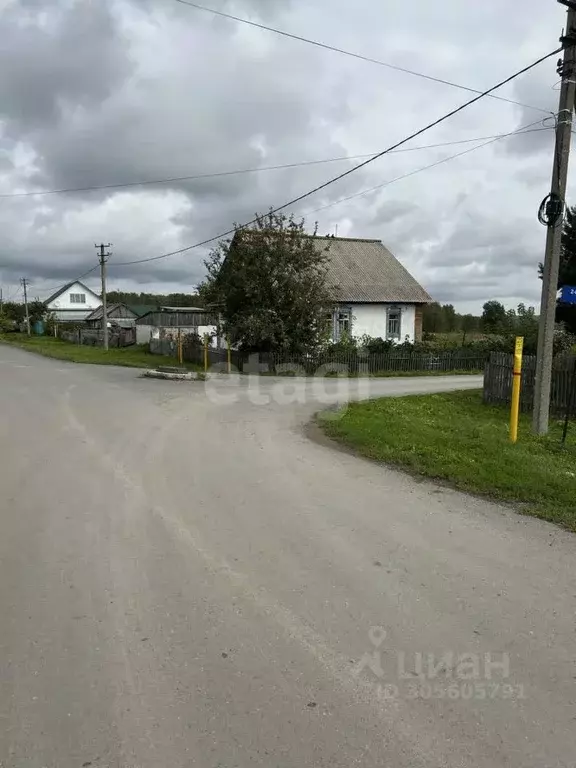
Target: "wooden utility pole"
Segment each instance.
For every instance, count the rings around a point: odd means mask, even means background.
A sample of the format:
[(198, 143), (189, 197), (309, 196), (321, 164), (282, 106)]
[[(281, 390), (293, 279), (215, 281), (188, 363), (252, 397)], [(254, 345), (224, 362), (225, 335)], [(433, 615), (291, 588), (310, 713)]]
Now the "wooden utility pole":
[(28, 303), (28, 299), (27, 292), (28, 282), (27, 278), (21, 278), (21, 282), (23, 290), (25, 310), (25, 320), (28, 337), (31, 335), (31, 331), (29, 314)]
[(111, 254), (105, 250), (110, 247), (110, 244), (106, 245), (103, 244), (94, 246), (100, 251), (100, 257), (99, 261), (101, 270), (102, 294), (102, 320), (103, 342), (103, 346), (105, 350), (109, 349), (108, 321), (107, 316), (107, 301), (106, 278), (106, 263)]
[(567, 180), (571, 141), (572, 119), (576, 96), (576, 0), (557, 0), (568, 8), (567, 32), (561, 38), (564, 48), (564, 57), (559, 63), (559, 72), (561, 79), (560, 103), (557, 117), (556, 138), (552, 178), (551, 193), (542, 205), (540, 219), (548, 228), (542, 284), (542, 292), (536, 368), (533, 420), (533, 432), (542, 435), (548, 433), (550, 403), (556, 304)]

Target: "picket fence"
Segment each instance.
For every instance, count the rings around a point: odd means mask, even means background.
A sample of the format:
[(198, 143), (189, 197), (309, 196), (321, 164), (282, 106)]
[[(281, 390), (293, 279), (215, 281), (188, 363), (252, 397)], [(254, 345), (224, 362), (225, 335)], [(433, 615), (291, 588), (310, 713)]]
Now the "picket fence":
[[(330, 374), (363, 375), (374, 375), (390, 373), (463, 372), (482, 371), (487, 360), (487, 355), (472, 350), (458, 349), (427, 353), (411, 353), (404, 350), (392, 350), (383, 354), (363, 354), (357, 350), (342, 352), (325, 351), (307, 355), (282, 355), (266, 353), (248, 353), (232, 350), (230, 354), (233, 369), (240, 372), (306, 375)], [(183, 360), (203, 366), (205, 359), (204, 346), (183, 340)], [(161, 354), (176, 358), (178, 353), (177, 341), (164, 339), (150, 341), (150, 351), (154, 354)], [(209, 347), (207, 353), (209, 367), (218, 366), (222, 371), (227, 369), (228, 351)]]
[[(513, 355), (499, 352), (492, 352), (486, 365), (484, 375), (484, 402), (494, 404), (510, 404), (511, 398), (513, 371)], [(572, 355), (562, 355), (555, 358), (553, 366), (551, 396), (551, 412), (558, 415), (563, 415), (567, 410), (576, 382), (576, 358)], [(525, 356), (523, 360), (521, 386), (520, 408), (524, 412), (532, 411), (534, 400), (536, 356)]]

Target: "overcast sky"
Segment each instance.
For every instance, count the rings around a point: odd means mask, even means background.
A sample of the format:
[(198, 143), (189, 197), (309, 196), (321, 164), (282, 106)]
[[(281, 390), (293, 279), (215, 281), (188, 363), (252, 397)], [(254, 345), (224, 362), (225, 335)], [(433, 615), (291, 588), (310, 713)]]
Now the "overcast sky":
[[(262, 31), (169, 0), (0, 0), (0, 195), (187, 176), (378, 152), (470, 98), (468, 93)], [(402, 152), (384, 157), (293, 208), (311, 227), (317, 219), (321, 233), (382, 239), (438, 302), (453, 302), (460, 311), (479, 312), (485, 300), (538, 304), (540, 287), (536, 267), (543, 254), (545, 231), (537, 220), (537, 209), (549, 186), (554, 131), (547, 130), (505, 139), (377, 191), (322, 210), (317, 209), (469, 148), (475, 144)], [(46, 298), (48, 291), (80, 275), (96, 263), (95, 242), (113, 242), (109, 288), (161, 292), (189, 291), (202, 279), (205, 248), (139, 266), (115, 267), (114, 263), (159, 255), (204, 240), (300, 194), (353, 165), (349, 160), (320, 165), (115, 190), (0, 199), (0, 281), (6, 297), (16, 293), (20, 276), (31, 279), (31, 295)], [(552, 0), (523, 0), (520, 14), (518, 0), (484, 0), (480, 2), (411, 0), (205, 0), (206, 5), (385, 61), (479, 89), (485, 89), (555, 48), (565, 19), (564, 8)], [(544, 119), (544, 113), (486, 98), (408, 145), (417, 146), (501, 134)], [(554, 112), (558, 101), (556, 56), (500, 91), (503, 96)], [(576, 186), (571, 182), (569, 201), (576, 202)], [(85, 281), (96, 288), (96, 272)]]

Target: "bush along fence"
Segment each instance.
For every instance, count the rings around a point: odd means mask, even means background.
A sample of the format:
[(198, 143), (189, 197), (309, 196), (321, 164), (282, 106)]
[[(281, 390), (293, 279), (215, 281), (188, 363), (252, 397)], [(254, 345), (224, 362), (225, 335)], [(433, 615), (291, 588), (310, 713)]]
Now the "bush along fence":
[[(513, 369), (513, 355), (497, 352), (493, 352), (490, 356), (485, 368), (484, 383), (484, 402), (492, 404), (510, 404), (511, 400)], [(572, 355), (563, 355), (555, 357), (553, 365), (551, 397), (551, 412), (557, 415), (564, 415), (568, 409), (575, 378), (576, 358)], [(524, 356), (523, 361), (520, 400), (520, 409), (524, 412), (532, 411), (534, 400), (536, 356)]]
[[(103, 346), (103, 331), (83, 328), (69, 329), (65, 329), (57, 328), (57, 337), (68, 342), (80, 345), (93, 346)], [(114, 328), (109, 330), (109, 347), (114, 348), (131, 346), (136, 343), (136, 332), (135, 328)]]
[[(267, 353), (253, 353), (231, 350), (230, 355), (233, 370), (244, 373), (254, 373), (284, 375), (371, 375), (400, 373), (455, 372), (483, 371), (489, 353), (460, 349), (423, 353), (403, 348), (393, 349), (383, 353), (371, 353), (354, 348), (348, 351), (329, 350), (307, 355), (282, 355)], [(185, 338), (183, 342), (183, 360), (203, 366), (205, 358), (205, 350), (203, 345)], [(178, 353), (177, 342), (173, 340), (151, 340), (150, 351), (155, 354), (162, 354), (176, 358)], [(227, 371), (228, 351), (209, 347), (207, 353), (209, 368), (216, 367), (223, 371)]]

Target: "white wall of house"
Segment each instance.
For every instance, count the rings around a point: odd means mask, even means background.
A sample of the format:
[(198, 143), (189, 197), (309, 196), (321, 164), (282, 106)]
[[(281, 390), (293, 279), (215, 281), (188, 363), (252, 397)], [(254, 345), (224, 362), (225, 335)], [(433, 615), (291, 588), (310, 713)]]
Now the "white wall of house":
[(101, 300), (95, 293), (87, 289), (80, 284), (76, 283), (70, 287), (51, 302), (46, 305), (47, 310), (53, 312), (57, 320), (83, 320), (92, 312), (101, 306)]
[(217, 327), (212, 325), (213, 326), (198, 326), (198, 334), (202, 340), (206, 334), (210, 337), (210, 346), (217, 348), (218, 346)]
[(401, 309), (401, 321), (400, 342), (405, 341), (407, 336), (410, 342), (414, 342), (415, 334), (416, 306), (408, 304), (348, 304), (352, 312), (352, 335), (357, 338), (367, 335), (374, 338), (387, 339), (387, 310), (393, 307)]
[[(148, 344), (152, 338), (159, 338), (159, 330), (151, 325), (136, 324), (136, 344)], [(156, 336), (153, 335), (153, 331), (156, 331)]]

